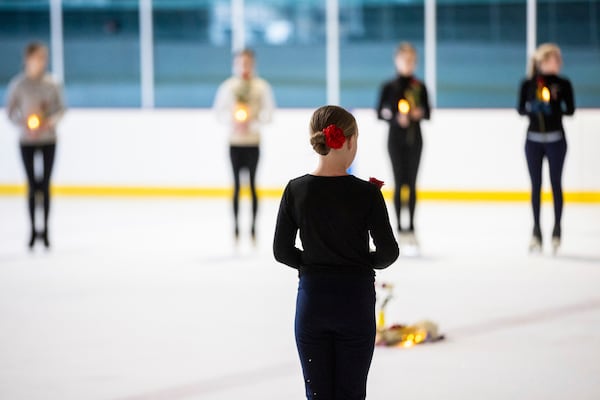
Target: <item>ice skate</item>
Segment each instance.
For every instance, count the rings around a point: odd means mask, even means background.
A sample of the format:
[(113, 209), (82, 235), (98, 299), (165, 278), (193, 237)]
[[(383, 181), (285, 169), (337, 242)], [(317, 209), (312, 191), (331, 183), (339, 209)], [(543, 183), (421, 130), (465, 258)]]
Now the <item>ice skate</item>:
[(409, 257), (418, 257), (420, 254), (419, 244), (414, 231), (410, 230), (412, 231), (400, 232), (399, 238), (401, 250), (402, 254)]
[(555, 226), (553, 231), (552, 238), (552, 246), (553, 254), (556, 255), (559, 249), (561, 242), (561, 230), (559, 226)]
[(236, 246), (236, 248), (239, 244), (239, 229), (237, 225), (236, 224), (234, 231), (234, 246)]
[(35, 243), (36, 239), (38, 235), (35, 230), (32, 230), (32, 231), (29, 242), (28, 241), (28, 246), (29, 250), (33, 250)]
[(257, 242), (256, 231), (254, 226), (252, 226), (251, 231), (251, 240), (253, 247), (255, 247), (257, 246)]
[(536, 225), (533, 230), (532, 237), (530, 241), (529, 248), (529, 252), (532, 253), (541, 253), (542, 249), (542, 240), (541, 229), (540, 227)]
[(533, 235), (530, 241), (529, 248), (529, 252), (532, 253), (541, 253), (542, 249), (542, 243), (541, 238), (534, 235)]
[(44, 246), (47, 250), (50, 249), (50, 243), (49, 239), (48, 232), (47, 230), (44, 230), (41, 234), (40, 236), (43, 241)]

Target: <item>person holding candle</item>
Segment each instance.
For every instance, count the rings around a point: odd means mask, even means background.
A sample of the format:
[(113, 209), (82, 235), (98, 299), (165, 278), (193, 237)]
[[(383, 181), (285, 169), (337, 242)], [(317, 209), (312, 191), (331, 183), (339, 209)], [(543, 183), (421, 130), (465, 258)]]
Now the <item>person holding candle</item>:
[(541, 251), (542, 245), (542, 236), (540, 222), (540, 204), (542, 177), (542, 166), (544, 157), (548, 159), (554, 206), (554, 227), (552, 233), (552, 244), (554, 252), (559, 249), (561, 238), (561, 220), (563, 207), (562, 174), (567, 148), (565, 133), (562, 122), (562, 115), (574, 115), (575, 105), (573, 89), (569, 80), (564, 77), (559, 76), (562, 64), (562, 58), (560, 49), (556, 44), (546, 43), (538, 47), (531, 61), (529, 77), (521, 82), (517, 109), (520, 115), (529, 117), (529, 124), (526, 137), (525, 151), (531, 183), (531, 200), (534, 223), (532, 238), (529, 247), (530, 251)]
[[(34, 41), (26, 46), (24, 59), (25, 63), (24, 72), (15, 77), (10, 83), (7, 96), (6, 108), (9, 119), (20, 129), (20, 149), (28, 184), (28, 202), (31, 227), (31, 235), (28, 245), (32, 249), (37, 238), (41, 238), (46, 248), (50, 246), (48, 230), (48, 223), (50, 207), (50, 180), (54, 161), (57, 138), (56, 127), (65, 110), (61, 88), (46, 72), (48, 57), (48, 51), (45, 45)], [(43, 204), (44, 216), (44, 227), (41, 233), (36, 232), (35, 213), (37, 200)], [(36, 154), (40, 154), (43, 166), (41, 177), (36, 176), (34, 165)]]
[[(388, 150), (391, 161), (395, 183), (393, 199), (397, 218), (397, 228), (400, 233), (406, 232), (408, 243), (416, 246), (415, 227), (414, 219), (417, 199), (416, 182), (423, 144), (420, 121), (424, 119), (429, 119), (431, 111), (426, 87), (424, 83), (414, 77), (417, 59), (416, 49), (410, 43), (401, 43), (398, 47), (395, 54), (396, 78), (385, 83), (381, 90), (377, 110), (378, 118), (389, 123), (388, 144)], [(404, 185), (408, 188), (408, 195), (409, 225), (406, 231), (402, 227), (401, 220), (402, 201), (401, 196), (401, 189)]]
[(233, 208), (234, 214), (234, 234), (237, 241), (239, 237), (239, 229), (238, 218), (239, 210), (240, 172), (245, 169), (248, 171), (250, 187), (252, 198), (252, 218), (251, 233), (252, 239), (256, 240), (256, 219), (258, 207), (258, 199), (255, 179), (259, 158), (260, 132), (261, 125), (271, 121), (275, 104), (271, 87), (266, 80), (260, 78), (255, 75), (255, 55), (253, 51), (246, 49), (236, 54), (234, 58), (234, 76), (228, 79), (220, 85), (215, 98), (214, 107), (219, 119), (230, 126), (230, 157), (234, 178)]
[[(295, 322), (295, 335), (304, 377), (306, 395), (308, 399), (365, 399), (367, 377), (373, 354), (376, 332), (374, 270), (386, 268), (396, 260), (399, 252), (380, 187), (382, 183), (373, 178), (368, 182), (349, 175), (347, 171), (357, 152), (358, 129), (354, 116), (339, 106), (322, 106), (313, 113), (310, 123), (310, 143), (319, 156), (319, 164), (314, 172), (291, 180), (286, 186), (281, 201), (277, 219), (273, 245), (274, 256), (276, 260), (298, 270), (299, 278)], [(298, 232), (302, 245), (302, 250), (295, 246)], [(373, 240), (375, 250), (370, 252), (369, 235)]]

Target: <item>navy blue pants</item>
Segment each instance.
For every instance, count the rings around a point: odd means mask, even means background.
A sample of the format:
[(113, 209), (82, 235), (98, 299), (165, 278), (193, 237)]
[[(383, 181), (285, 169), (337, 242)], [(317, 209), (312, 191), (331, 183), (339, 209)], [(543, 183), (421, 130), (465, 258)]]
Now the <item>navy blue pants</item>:
[(563, 206), (562, 177), (563, 168), (566, 155), (567, 147), (566, 141), (563, 136), (563, 140), (547, 143), (542, 143), (529, 140), (526, 141), (525, 150), (532, 188), (531, 199), (535, 228), (540, 226), (540, 195), (542, 183), (542, 168), (544, 156), (548, 159), (550, 179), (553, 195), (555, 226), (560, 228)]
[(295, 323), (296, 341), (304, 376), (307, 399), (324, 400), (354, 400), (365, 399), (367, 378), (373, 354), (376, 329), (375, 322), (375, 299), (374, 278), (366, 276), (357, 277), (308, 275), (304, 274), (300, 279), (297, 300)]

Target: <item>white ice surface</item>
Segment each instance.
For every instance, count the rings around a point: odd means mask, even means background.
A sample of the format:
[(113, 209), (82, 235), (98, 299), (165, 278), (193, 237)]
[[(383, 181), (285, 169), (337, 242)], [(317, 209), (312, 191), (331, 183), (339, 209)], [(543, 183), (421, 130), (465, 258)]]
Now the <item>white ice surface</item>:
[[(294, 270), (278, 264), (271, 257), (271, 244), (277, 201), (265, 200), (261, 205), (258, 247), (253, 248), (244, 235), (238, 249), (234, 251), (229, 201), (222, 200), (180, 199), (94, 199), (56, 198), (51, 221), (52, 251), (26, 251), (27, 223), (24, 198), (0, 198), (0, 400), (75, 399), (138, 400), (153, 399), (303, 399), (303, 384), (293, 336), (293, 319), (297, 278)], [(392, 267), (378, 274), (378, 279), (396, 284), (395, 298), (389, 306), (388, 321), (408, 323), (427, 318), (438, 323), (448, 340), (407, 350), (376, 348), (369, 380), (368, 399), (600, 400), (600, 206), (566, 204), (563, 226), (563, 247), (555, 258), (546, 244), (544, 255), (528, 256), (527, 247), (531, 226), (528, 204), (492, 204), (421, 203), (418, 213), (418, 232), (422, 250), (421, 258), (401, 257)], [(543, 208), (544, 232), (548, 238), (552, 225), (550, 205)], [(243, 233), (247, 233), (247, 201), (243, 202)]]

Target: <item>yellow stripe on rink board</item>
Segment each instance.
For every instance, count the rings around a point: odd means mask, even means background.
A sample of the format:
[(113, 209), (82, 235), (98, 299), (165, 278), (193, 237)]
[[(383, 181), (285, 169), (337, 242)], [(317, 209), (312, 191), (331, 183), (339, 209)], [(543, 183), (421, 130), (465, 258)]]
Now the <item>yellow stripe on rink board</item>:
[[(57, 185), (52, 187), (53, 194), (60, 196), (103, 197), (186, 197), (209, 198), (226, 198), (232, 196), (232, 189), (220, 187), (142, 187), (108, 186)], [(530, 198), (529, 192), (521, 191), (474, 191), (434, 190), (421, 190), (418, 194), (420, 200), (429, 201), (483, 202), (528, 202)], [(579, 191), (575, 192), (565, 192), (565, 201), (572, 203), (600, 203), (600, 191)], [(7, 196), (24, 195), (26, 190), (24, 185), (8, 184), (0, 184), (0, 196)], [(283, 190), (279, 188), (261, 188), (258, 195), (264, 198), (279, 198)], [(542, 195), (542, 201), (547, 202), (552, 201), (552, 194), (545, 191)], [(389, 200), (392, 198), (392, 191), (384, 188), (383, 193), (385, 198)], [(243, 188), (241, 194), (245, 197), (249, 196), (249, 189)]]

